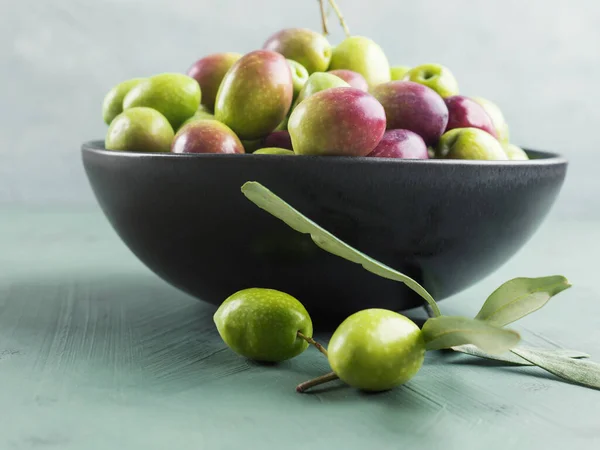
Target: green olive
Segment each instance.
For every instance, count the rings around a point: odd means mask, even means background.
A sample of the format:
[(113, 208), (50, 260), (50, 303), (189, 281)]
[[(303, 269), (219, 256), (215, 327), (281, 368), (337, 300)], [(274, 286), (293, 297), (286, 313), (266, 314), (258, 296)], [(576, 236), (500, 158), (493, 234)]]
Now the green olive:
[(200, 104), (201, 93), (198, 81), (186, 75), (175, 73), (164, 73), (145, 79), (132, 88), (123, 99), (123, 109), (126, 110), (133, 107), (149, 107), (155, 109), (165, 116), (174, 129), (178, 129), (181, 124), (196, 113)]
[(105, 140), (105, 145), (106, 149), (112, 150), (146, 152), (169, 152), (174, 136), (174, 132), (171, 126), (165, 117), (157, 111), (153, 109), (144, 107), (135, 107), (127, 110), (115, 117), (109, 126)]
[(405, 316), (392, 311), (381, 309), (367, 309), (349, 316), (335, 331), (328, 345), (328, 358), (332, 369), (339, 378), (351, 386), (368, 391), (378, 391), (387, 390), (407, 382), (418, 372), (422, 365), (425, 353), (425, 344), (421, 331), (417, 325)]
[(123, 100), (126, 95), (131, 89), (145, 79), (143, 78), (135, 78), (133, 79), (127, 80), (120, 83), (113, 87), (106, 95), (103, 101), (102, 110), (103, 119), (107, 125), (110, 125), (113, 119), (123, 111)]
[(521, 148), (513, 144), (509, 143), (504, 143), (503, 147), (507, 155), (509, 160), (529, 160), (527, 153)]
[(226, 344), (237, 353), (250, 359), (268, 362), (276, 362), (286, 360), (294, 357), (305, 351), (309, 343), (298, 337), (298, 331), (308, 337), (312, 337), (313, 327), (309, 314), (301, 303), (292, 296), (278, 290), (259, 288), (251, 288), (235, 292), (223, 302), (214, 315), (214, 321), (220, 335)]
[(263, 148), (256, 150), (253, 154), (260, 154), (281, 155), (290, 155), (292, 156), (296, 154), (291, 150), (275, 147), (268, 147), (267, 148)]

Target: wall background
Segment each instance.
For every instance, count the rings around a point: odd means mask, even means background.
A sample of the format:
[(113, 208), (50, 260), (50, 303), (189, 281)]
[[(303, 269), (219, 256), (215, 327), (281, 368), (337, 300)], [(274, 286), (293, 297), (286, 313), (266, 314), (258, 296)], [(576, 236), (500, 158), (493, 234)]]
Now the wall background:
[[(80, 164), (79, 147), (82, 141), (104, 137), (105, 129), (100, 113), (102, 97), (111, 86), (124, 79), (167, 71), (185, 71), (195, 59), (215, 51), (248, 51), (260, 47), (269, 34), (285, 26), (320, 27), (317, 0), (90, 0), (16, 1), (0, 0), (0, 205), (35, 206), (49, 204), (84, 206), (96, 204)], [(561, 151), (572, 161), (566, 187), (552, 215), (587, 218), (600, 216), (600, 189), (597, 135), (600, 128), (600, 3), (596, 0), (486, 0), (338, 0), (353, 33), (369, 36), (382, 45), (392, 63), (413, 65), (423, 62), (439, 62), (452, 68), (464, 93), (488, 97), (501, 105), (510, 123), (514, 142), (526, 147)], [(343, 37), (331, 15), (334, 44)]]

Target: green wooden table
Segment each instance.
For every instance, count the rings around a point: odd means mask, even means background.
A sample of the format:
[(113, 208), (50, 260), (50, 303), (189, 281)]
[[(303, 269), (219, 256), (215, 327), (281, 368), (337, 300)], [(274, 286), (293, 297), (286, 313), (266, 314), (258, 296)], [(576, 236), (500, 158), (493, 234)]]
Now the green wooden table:
[[(600, 392), (560, 382), (538, 369), (508, 367), (462, 355), (429, 354), (421, 372), (405, 386), (386, 393), (366, 395), (337, 383), (311, 394), (295, 394), (295, 384), (328, 371), (327, 361), (313, 348), (294, 360), (270, 368), (241, 359), (226, 348), (216, 333), (211, 319), (214, 308), (188, 297), (158, 279), (129, 253), (98, 210), (2, 210), (0, 233), (0, 449), (216, 449), (452, 449), (600, 449)], [(503, 281), (516, 276), (538, 276), (559, 273), (568, 276), (575, 287), (555, 298), (542, 310), (522, 320), (516, 327), (528, 343), (539, 346), (571, 348), (587, 352), (600, 361), (600, 293), (599, 282), (600, 222), (568, 221), (551, 218), (517, 256), (499, 271), (467, 291), (440, 304), (446, 314), (474, 314), (488, 293)], [(410, 311), (413, 317), (423, 317), (422, 311)]]

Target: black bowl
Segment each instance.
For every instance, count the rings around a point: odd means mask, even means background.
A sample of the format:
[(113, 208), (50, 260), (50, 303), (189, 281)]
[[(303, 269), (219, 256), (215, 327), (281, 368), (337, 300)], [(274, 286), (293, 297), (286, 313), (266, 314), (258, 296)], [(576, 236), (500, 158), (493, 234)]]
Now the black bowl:
[(531, 237), (549, 211), (563, 183), (567, 166), (565, 159), (552, 153), (528, 151), (532, 161), (514, 161), (403, 160), (364, 158), (255, 155), (179, 155), (104, 151), (102, 140), (82, 144), (84, 167), (100, 206), (123, 241), (140, 260), (165, 281), (203, 300), (217, 305), (235, 291), (249, 287), (267, 287), (282, 290), (296, 296), (317, 320), (336, 320), (358, 310), (370, 307), (404, 310), (422, 304), (421, 299), (403, 284), (383, 279), (316, 247), (308, 236), (296, 232), (249, 201), (239, 190), (244, 181), (258, 181), (303, 213), (352, 246), (421, 282), (438, 301), (470, 286), (502, 265)]

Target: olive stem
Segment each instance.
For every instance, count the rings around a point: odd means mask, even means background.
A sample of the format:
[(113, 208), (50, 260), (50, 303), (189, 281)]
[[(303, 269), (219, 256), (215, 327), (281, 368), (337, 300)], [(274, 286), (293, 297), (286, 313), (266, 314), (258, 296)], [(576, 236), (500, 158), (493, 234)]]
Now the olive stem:
[(328, 382), (333, 381), (339, 378), (334, 372), (331, 372), (326, 374), (304, 382), (300, 384), (296, 387), (296, 392), (300, 393), (304, 393), (306, 391), (311, 388)]
[(340, 9), (337, 4), (335, 0), (328, 0), (336, 15), (337, 15), (341, 25), (347, 37), (351, 36), (350, 35), (350, 32), (348, 27), (342, 14)]
[(329, 33), (327, 21), (327, 13), (326, 15), (324, 0), (318, 0), (319, 2), (321, 18), (323, 35), (327, 36)]
[(299, 331), (298, 330), (297, 335), (298, 337), (304, 340), (310, 344), (314, 346), (323, 354), (327, 357), (328, 353), (326, 349), (319, 343), (315, 341), (312, 337), (308, 337)]

